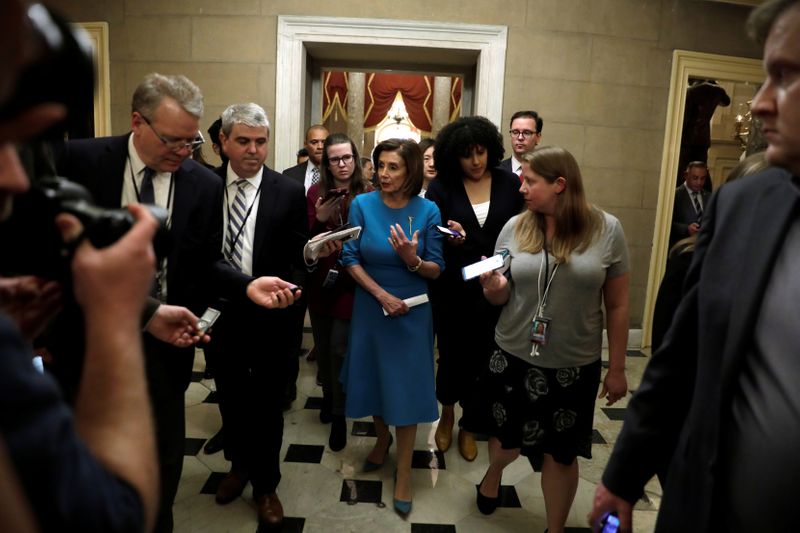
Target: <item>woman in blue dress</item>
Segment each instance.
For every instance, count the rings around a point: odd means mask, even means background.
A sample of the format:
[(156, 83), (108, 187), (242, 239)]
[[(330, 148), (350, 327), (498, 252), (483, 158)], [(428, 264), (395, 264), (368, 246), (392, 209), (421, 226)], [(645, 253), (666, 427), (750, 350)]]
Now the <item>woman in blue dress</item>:
[(423, 179), (422, 155), (416, 143), (410, 140), (391, 139), (380, 143), (374, 150), (373, 157), (381, 190), (356, 196), (350, 206), (349, 223), (362, 227), (360, 238), (344, 244), (341, 261), (357, 284), (351, 326), (349, 348), (342, 374), (346, 397), (346, 416), (352, 418), (373, 416), (378, 440), (364, 463), (364, 471), (375, 471), (384, 464), (392, 441), (388, 425), (396, 426), (397, 446), (397, 466), (393, 508), (404, 517), (411, 511), (411, 462), (417, 424), (432, 422), (438, 418), (434, 381), (433, 336), (431, 306), (426, 302), (410, 306), (403, 300), (427, 294), (427, 281), (438, 277), (444, 266), (442, 256), (442, 238), (432, 227), (440, 222), (440, 213), (435, 204), (418, 196)]

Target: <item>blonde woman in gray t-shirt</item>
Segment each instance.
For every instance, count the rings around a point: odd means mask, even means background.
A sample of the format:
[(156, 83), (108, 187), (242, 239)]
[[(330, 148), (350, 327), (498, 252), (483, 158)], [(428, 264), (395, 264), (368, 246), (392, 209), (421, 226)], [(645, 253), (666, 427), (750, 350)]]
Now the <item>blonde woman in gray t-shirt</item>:
[(613, 404), (628, 392), (624, 370), (628, 325), (628, 258), (623, 229), (616, 218), (586, 203), (580, 170), (572, 154), (559, 147), (542, 147), (523, 156), (523, 182), (520, 190), (525, 200), (526, 211), (508, 221), (497, 239), (496, 250), (507, 250), (510, 257), (509, 277), (496, 271), (480, 277), (485, 296), (492, 304), (504, 306), (494, 334), (496, 346), (478, 382), (476, 404), (463, 426), (469, 430), (490, 435), (489, 447), (490, 465), (477, 491), (477, 506), (486, 515), (496, 510), (503, 469), (521, 454), (542, 467), (542, 485), (549, 532), (562, 532), (578, 485), (578, 455), (590, 459), (594, 404), (600, 382), (603, 320), (602, 305), (606, 310), (610, 364), (599, 395)]

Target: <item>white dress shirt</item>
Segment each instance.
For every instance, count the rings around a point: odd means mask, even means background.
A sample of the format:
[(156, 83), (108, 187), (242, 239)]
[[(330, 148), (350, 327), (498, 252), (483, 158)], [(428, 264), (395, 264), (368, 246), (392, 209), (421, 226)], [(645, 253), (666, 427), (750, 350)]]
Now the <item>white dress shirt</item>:
[(307, 193), (312, 184), (313, 172), (313, 168), (317, 168), (310, 160), (307, 161), (306, 172), (304, 182), (305, 192)]

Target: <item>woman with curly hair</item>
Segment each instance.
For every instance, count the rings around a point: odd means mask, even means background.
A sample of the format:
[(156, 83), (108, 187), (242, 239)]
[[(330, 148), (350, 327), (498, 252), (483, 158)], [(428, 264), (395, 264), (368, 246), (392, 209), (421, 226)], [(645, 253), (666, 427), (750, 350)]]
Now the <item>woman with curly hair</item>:
[[(497, 167), (503, 156), (502, 138), (496, 126), (483, 117), (464, 117), (446, 126), (438, 135), (435, 147), (437, 178), (430, 183), (426, 198), (435, 202), (442, 214), (442, 224), (461, 233), (462, 237), (448, 237), (444, 250), (446, 268), (441, 277), (431, 286), (434, 308), (434, 322), (438, 339), (439, 361), (437, 377), (437, 397), (443, 408), (435, 436), (436, 447), (443, 452), (450, 447), (455, 415), (454, 406), (459, 401), (464, 411), (469, 409), (468, 399), (478, 372), (491, 346), (499, 310), (485, 302), (478, 279), (464, 281), (461, 272), (462, 267), (481, 260), (483, 256), (492, 255), (498, 234), (508, 219), (522, 210), (522, 198), (519, 192), (519, 179), (514, 175)], [(459, 451), (466, 460), (473, 461), (477, 455), (477, 447), (471, 433), (461, 430), (458, 437)]]
[[(346, 444), (345, 396), (339, 378), (347, 348), (355, 289), (355, 283), (340, 263), (339, 252), (319, 260), (317, 267), (309, 276), (308, 291), (308, 306), (317, 357), (318, 375), (322, 386), (323, 404), (320, 413), (320, 422), (332, 424), (329, 439), (329, 447), (334, 451), (340, 451)], [(309, 188), (307, 195), (307, 211), (311, 236), (335, 229), (348, 220), (349, 207), (356, 196), (373, 190), (372, 186), (362, 175), (358, 152), (355, 145), (346, 134), (335, 133), (328, 136), (324, 142), (321, 166), (320, 181)], [(334, 190), (344, 194), (327, 197)]]
[(595, 399), (600, 381), (603, 320), (603, 306), (608, 337), (609, 366), (599, 397), (607, 397), (609, 405), (624, 397), (628, 389), (624, 372), (628, 327), (628, 254), (622, 227), (616, 218), (587, 203), (578, 164), (570, 153), (559, 147), (542, 147), (524, 155), (522, 193), (527, 210), (507, 222), (497, 239), (496, 250), (507, 250), (510, 258), (510, 277), (493, 271), (479, 277), (488, 302), (503, 308), (495, 331), (495, 346), (477, 383), (480, 397), (464, 419), (464, 427), (489, 434), (489, 467), (477, 490), (477, 506), (482, 513), (489, 514), (496, 510), (503, 469), (521, 454), (542, 468), (541, 482), (549, 532), (562, 532), (578, 485), (578, 456), (591, 458), (591, 440)]

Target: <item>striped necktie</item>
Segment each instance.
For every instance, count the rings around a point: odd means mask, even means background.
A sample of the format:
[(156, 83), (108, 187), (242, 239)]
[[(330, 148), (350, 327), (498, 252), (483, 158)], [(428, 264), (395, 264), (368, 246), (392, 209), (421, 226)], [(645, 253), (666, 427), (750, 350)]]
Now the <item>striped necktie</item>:
[(246, 218), (246, 196), (245, 189), (248, 183), (246, 179), (240, 179), (235, 182), (237, 188), (237, 192), (233, 201), (230, 205), (227, 229), (227, 234), (225, 244), (226, 254), (231, 264), (240, 271), (242, 270), (242, 253), (243, 249), (242, 238), (243, 228)]
[(141, 184), (141, 188), (139, 202), (143, 204), (155, 204), (154, 191), (154, 187), (152, 178), (156, 174), (155, 170), (149, 167), (145, 167), (143, 170), (143, 178)]
[(703, 210), (698, 197), (699, 193), (695, 191), (696, 192), (692, 192), (692, 201), (696, 212), (698, 216), (698, 219), (701, 215), (702, 217)]

